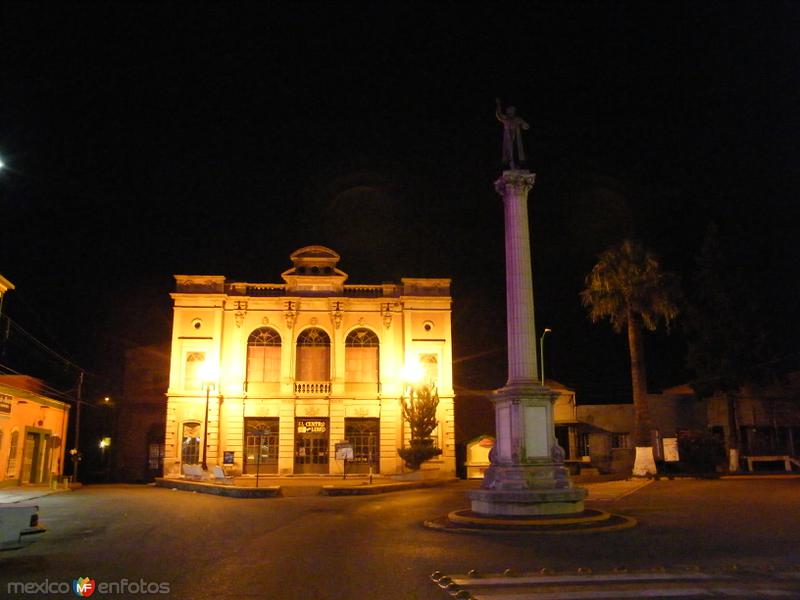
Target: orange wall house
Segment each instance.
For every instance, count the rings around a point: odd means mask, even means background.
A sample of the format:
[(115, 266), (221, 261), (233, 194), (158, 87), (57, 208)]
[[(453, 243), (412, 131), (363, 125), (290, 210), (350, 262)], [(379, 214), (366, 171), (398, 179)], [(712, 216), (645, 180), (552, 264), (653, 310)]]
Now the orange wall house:
[(63, 471), (66, 431), (70, 406), (66, 404), (43, 395), (41, 380), (25, 376), (0, 376), (0, 487), (32, 483), (48, 483), (52, 477), (61, 475)]

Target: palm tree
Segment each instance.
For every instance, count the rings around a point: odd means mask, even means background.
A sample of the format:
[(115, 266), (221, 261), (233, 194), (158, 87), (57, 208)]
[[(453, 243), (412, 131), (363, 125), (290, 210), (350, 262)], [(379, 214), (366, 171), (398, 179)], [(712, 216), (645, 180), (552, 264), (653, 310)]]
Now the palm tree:
[(658, 259), (639, 244), (626, 239), (620, 246), (607, 250), (600, 255), (598, 261), (586, 278), (586, 288), (580, 294), (582, 304), (589, 309), (589, 315), (593, 323), (607, 317), (617, 334), (627, 327), (635, 421), (634, 426), (634, 442), (637, 449), (633, 475), (647, 475), (656, 473), (650, 434), (651, 427), (647, 399), (646, 372), (644, 354), (643, 328), (653, 331), (662, 319), (668, 325), (678, 315), (678, 285), (674, 276), (661, 270)]

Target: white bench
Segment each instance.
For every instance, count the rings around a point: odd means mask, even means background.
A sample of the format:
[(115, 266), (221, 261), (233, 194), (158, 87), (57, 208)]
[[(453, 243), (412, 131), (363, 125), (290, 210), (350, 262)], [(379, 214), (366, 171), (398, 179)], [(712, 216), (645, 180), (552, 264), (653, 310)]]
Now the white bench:
[(787, 472), (791, 471), (793, 463), (799, 467), (800, 467), (800, 462), (794, 457), (787, 455), (763, 455), (759, 456), (748, 456), (744, 458), (747, 460), (748, 471), (753, 472), (754, 468), (752, 463), (757, 462), (776, 462), (780, 461), (784, 462), (784, 467)]
[(213, 467), (211, 474), (213, 481), (219, 483), (232, 485), (234, 481), (234, 478), (225, 474), (225, 473), (221, 466), (217, 465)]
[(197, 480), (202, 480), (208, 478), (208, 473), (204, 471), (200, 465), (196, 464), (183, 464), (182, 466), (183, 474), (186, 479)]

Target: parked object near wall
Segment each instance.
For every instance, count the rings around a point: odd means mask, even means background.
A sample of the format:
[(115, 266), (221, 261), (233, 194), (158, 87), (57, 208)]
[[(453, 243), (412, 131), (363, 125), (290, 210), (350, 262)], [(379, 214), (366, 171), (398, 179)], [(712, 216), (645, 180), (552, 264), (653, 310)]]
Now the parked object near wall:
[(467, 479), (482, 479), (487, 468), (491, 465), (489, 455), (495, 444), (495, 437), (488, 435), (482, 435), (466, 443), (466, 459), (465, 463)]
[(30, 544), (37, 540), (47, 530), (39, 524), (38, 506), (30, 504), (0, 504), (0, 550), (11, 550), (21, 548)]

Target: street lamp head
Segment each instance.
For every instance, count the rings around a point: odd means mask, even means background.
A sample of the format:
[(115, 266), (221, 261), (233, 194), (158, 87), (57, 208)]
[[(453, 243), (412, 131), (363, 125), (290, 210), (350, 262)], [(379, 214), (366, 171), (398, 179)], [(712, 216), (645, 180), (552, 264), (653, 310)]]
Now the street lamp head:
[(219, 369), (217, 363), (212, 360), (206, 359), (199, 365), (199, 372), (200, 378), (203, 383), (203, 387), (209, 389), (214, 389), (219, 375)]
[(414, 386), (418, 385), (423, 380), (423, 372), (422, 365), (418, 362), (410, 361), (403, 366), (401, 373), (401, 378), (405, 388), (406, 385)]
[(540, 354), (539, 358), (541, 362), (541, 384), (544, 388), (545, 384), (544, 363), (544, 339), (547, 334), (552, 332), (552, 328), (545, 328), (540, 338)]

